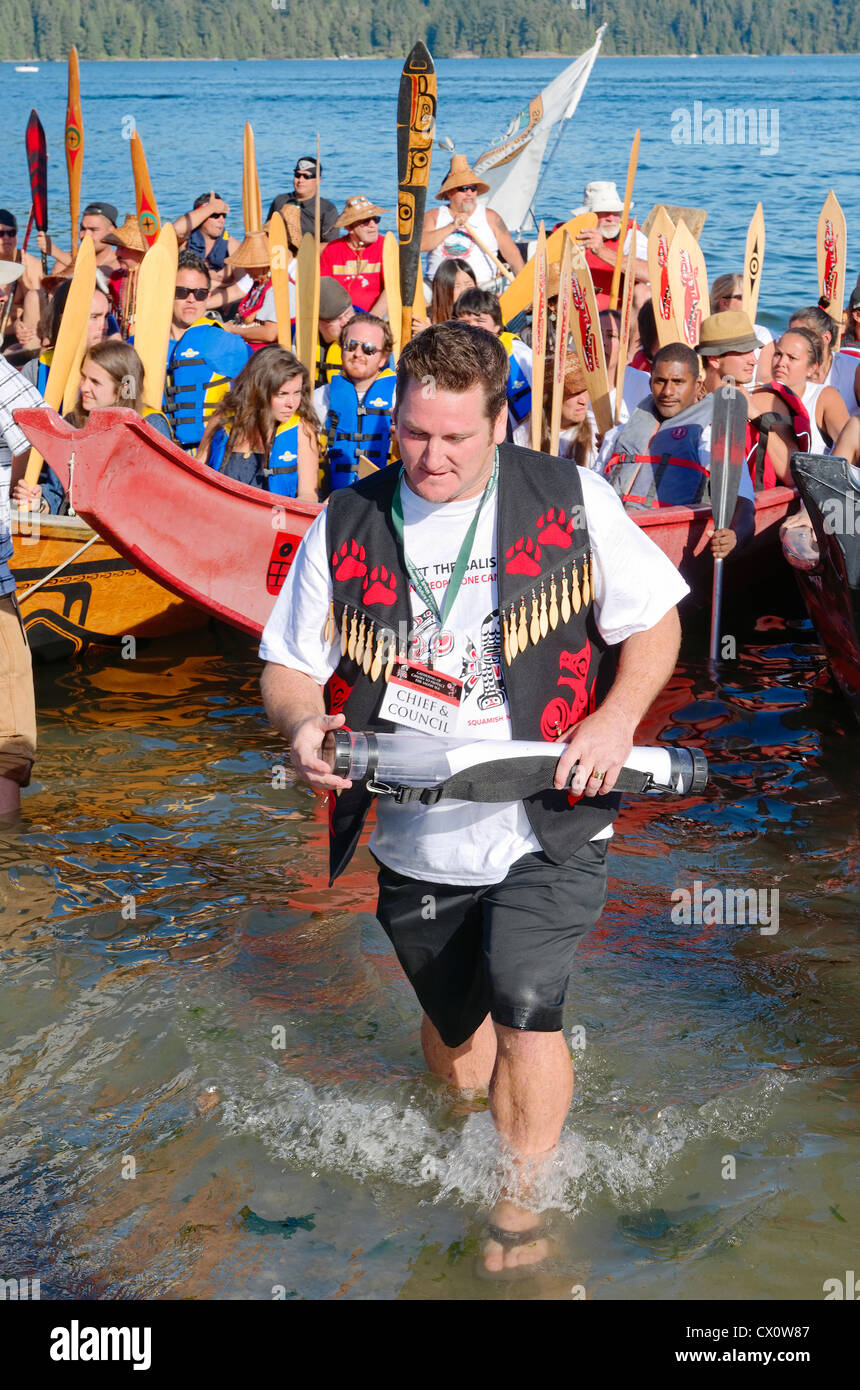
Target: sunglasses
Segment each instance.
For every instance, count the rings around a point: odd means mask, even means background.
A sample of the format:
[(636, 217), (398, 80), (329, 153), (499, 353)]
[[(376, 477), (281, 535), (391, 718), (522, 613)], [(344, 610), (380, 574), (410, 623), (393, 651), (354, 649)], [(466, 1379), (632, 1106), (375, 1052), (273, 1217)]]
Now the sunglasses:
[(459, 185), (456, 191), (463, 192), (477, 192), (477, 185), (473, 185), (469, 184), (469, 185)]
[(187, 298), (192, 297), (199, 302), (202, 302), (208, 298), (210, 292), (208, 288), (202, 288), (180, 287), (175, 287), (175, 298), (179, 300), (186, 300)]
[(7, 238), (15, 238), (18, 232), (14, 229), (6, 227), (0, 227), (0, 237)]
[(210, 219), (222, 219), (226, 218), (226, 212), (216, 212), (210, 214)]
[(355, 351), (360, 349), (363, 353), (367, 357), (381, 353), (384, 349), (380, 346), (373, 344), (350, 339), (346, 343), (345, 347), (347, 351)]
[(294, 179), (311, 180), (317, 178), (316, 174), (302, 171), (294, 173)]
[(359, 226), (361, 225), (374, 224), (378, 225), (381, 219), (379, 215), (375, 215), (357, 220), (355, 224)]

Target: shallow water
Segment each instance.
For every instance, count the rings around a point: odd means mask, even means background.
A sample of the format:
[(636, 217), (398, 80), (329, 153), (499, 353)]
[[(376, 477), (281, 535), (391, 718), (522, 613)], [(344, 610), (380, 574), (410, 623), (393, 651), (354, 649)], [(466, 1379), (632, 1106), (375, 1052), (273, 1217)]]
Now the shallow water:
[[(422, 1072), (416, 1004), (373, 914), (373, 863), (364, 847), (333, 891), (327, 890), (322, 806), (306, 788), (270, 785), (283, 754), (260, 709), (254, 651), (224, 629), (142, 649), (131, 663), (109, 654), (36, 673), (41, 755), (20, 828), (0, 839), (0, 1191), (0, 1246), (4, 1277), (40, 1277), (43, 1297), (402, 1299), (569, 1298), (574, 1287), (593, 1299), (810, 1299), (856, 1263), (857, 1155), (857, 734), (849, 711), (830, 690), (821, 653), (790, 592), (785, 614), (736, 631), (740, 653), (713, 689), (699, 631), (647, 725), (647, 736), (698, 742), (713, 764), (709, 794), (680, 806), (632, 801), (615, 827), (609, 905), (600, 925), (582, 945), (566, 1008), (566, 1029), (586, 1043), (576, 1050), (576, 1095), (554, 1163), (537, 1180), (537, 1197), (552, 1209), (558, 1250), (550, 1269), (520, 1284), (489, 1284), (475, 1275), (484, 1222), (506, 1173), (484, 1099), (458, 1100)], [(674, 924), (671, 891), (694, 882), (780, 892), (777, 933), (753, 925)]]

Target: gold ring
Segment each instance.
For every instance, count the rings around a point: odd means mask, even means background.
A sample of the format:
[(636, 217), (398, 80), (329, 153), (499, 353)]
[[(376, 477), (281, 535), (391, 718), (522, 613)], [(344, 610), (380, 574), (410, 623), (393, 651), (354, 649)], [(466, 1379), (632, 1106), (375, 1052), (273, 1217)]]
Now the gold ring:
[(601, 781), (601, 782), (605, 779), (606, 773), (605, 771), (601, 771), (593, 770), (592, 776), (597, 780)]

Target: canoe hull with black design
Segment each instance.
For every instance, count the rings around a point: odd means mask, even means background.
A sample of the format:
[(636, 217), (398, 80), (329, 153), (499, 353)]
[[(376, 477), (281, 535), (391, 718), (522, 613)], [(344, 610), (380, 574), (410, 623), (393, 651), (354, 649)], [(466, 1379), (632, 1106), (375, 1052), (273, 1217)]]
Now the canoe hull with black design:
[(794, 571), (806, 608), (822, 642), (835, 683), (852, 706), (855, 715), (860, 722), (860, 489), (852, 477), (846, 459), (797, 453), (792, 457), (791, 469), (813, 527), (797, 527), (782, 531), (782, 552)]
[[(109, 545), (78, 517), (36, 516), (18, 518), (13, 511), (14, 555), (10, 566), (16, 579), (18, 600), (32, 652), (39, 662), (74, 658), (90, 646), (119, 647), (129, 635), (139, 639), (163, 637), (204, 625), (209, 615), (154, 582)], [(76, 553), (94, 536), (93, 543), (75, 559)], [(43, 582), (59, 566), (60, 572)], [(27, 597), (37, 583), (40, 587)]]
[[(75, 458), (71, 490), (75, 509), (125, 559), (163, 586), (214, 616), (252, 635), (260, 635), (304, 533), (321, 508), (317, 505), (275, 496), (222, 476), (149, 428), (132, 410), (92, 411), (85, 429), (80, 432), (49, 410), (16, 411), (16, 419), (68, 489), (71, 458)], [(661, 508), (635, 515), (635, 520), (703, 597), (709, 593), (713, 565), (708, 543), (714, 527), (709, 506)], [(793, 488), (778, 487), (757, 495), (755, 537), (727, 566), (726, 583), (745, 589), (779, 556), (778, 528), (797, 495)]]

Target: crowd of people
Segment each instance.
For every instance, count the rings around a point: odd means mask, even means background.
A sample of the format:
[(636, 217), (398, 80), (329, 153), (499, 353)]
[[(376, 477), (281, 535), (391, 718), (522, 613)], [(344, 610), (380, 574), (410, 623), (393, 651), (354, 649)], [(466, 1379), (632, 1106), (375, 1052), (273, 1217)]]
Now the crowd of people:
[[(747, 462), (734, 515), (709, 543), (724, 558), (752, 534), (756, 492), (787, 478), (791, 452), (841, 450), (855, 463), (860, 445), (860, 291), (852, 291), (844, 325), (821, 304), (799, 307), (776, 340), (743, 312), (740, 275), (725, 272), (714, 281), (697, 348), (658, 343), (644, 236), (634, 227), (620, 245), (621, 200), (612, 182), (589, 183), (582, 207), (597, 223), (579, 236), (596, 289), (606, 365), (614, 384), (621, 350), (620, 314), (609, 306), (612, 271), (632, 245), (636, 309), (613, 427), (599, 433), (582, 365), (567, 341), (557, 448), (552, 427), (553, 357), (547, 359), (542, 397), (534, 400), (530, 329), (513, 332), (505, 323), (499, 295), (505, 276), (524, 271), (523, 256), (500, 217), (478, 201), (489, 189), (457, 154), (422, 228), (427, 300), (396, 363), (386, 294), (381, 223), (389, 211), (360, 192), (340, 211), (319, 196), (321, 168), (311, 156), (297, 160), (291, 192), (273, 198), (268, 217), (282, 216), (291, 248), (318, 223), (322, 241), (318, 336), (313, 377), (294, 351), (280, 345), (267, 237), (252, 230), (241, 241), (227, 232), (228, 206), (211, 189), (173, 224), (180, 242), (163, 402), (143, 404), (143, 367), (133, 345), (133, 272), (146, 249), (137, 223), (103, 200), (87, 205), (80, 228), (95, 244), (97, 277), (72, 424), (82, 426), (93, 408), (129, 407), (215, 471), (278, 496), (330, 503), (307, 530), (263, 635), (264, 701), (273, 723), (289, 742), (295, 769), (314, 787), (335, 792), (330, 821), (332, 877), (341, 872), (355, 849), (371, 796), (334, 773), (322, 755), (325, 736), (345, 722), (361, 730), (398, 716), (379, 705), (394, 662), (381, 638), (382, 623), (412, 625), (417, 657), (457, 698), (461, 732), (484, 738), (567, 739), (552, 790), (509, 802), (381, 805), (371, 846), (381, 868), (377, 914), (424, 1009), (421, 1040), (430, 1071), (461, 1089), (488, 1087), (495, 1126), (523, 1164), (552, 1152), (570, 1103), (573, 1071), (561, 1028), (564, 993), (578, 939), (598, 921), (606, 891), (606, 847), (618, 801), (612, 791), (639, 722), (674, 668), (681, 634), (676, 609), (688, 585), (629, 515), (640, 508), (702, 502), (708, 498), (713, 393), (731, 376), (748, 399)], [(18, 248), (16, 219), (0, 210), (0, 312), (5, 328), (0, 380), (0, 624), (13, 729), (0, 748), (0, 816), (14, 809), (33, 762), (36, 724), (24, 701), (26, 643), (14, 596), (8, 499), (57, 514), (67, 505), (61, 484), (47, 465), (34, 488), (22, 478), (29, 448), (12, 412), (41, 401), (67, 297), (71, 256), (40, 234), (38, 249), (54, 259), (50, 275)], [(497, 1204), (483, 1260), (491, 1273), (546, 1256), (547, 1234), (528, 1207), (507, 1198)], [(560, 275), (550, 266), (548, 343), (553, 351)], [(528, 451), (536, 411), (543, 460)]]

